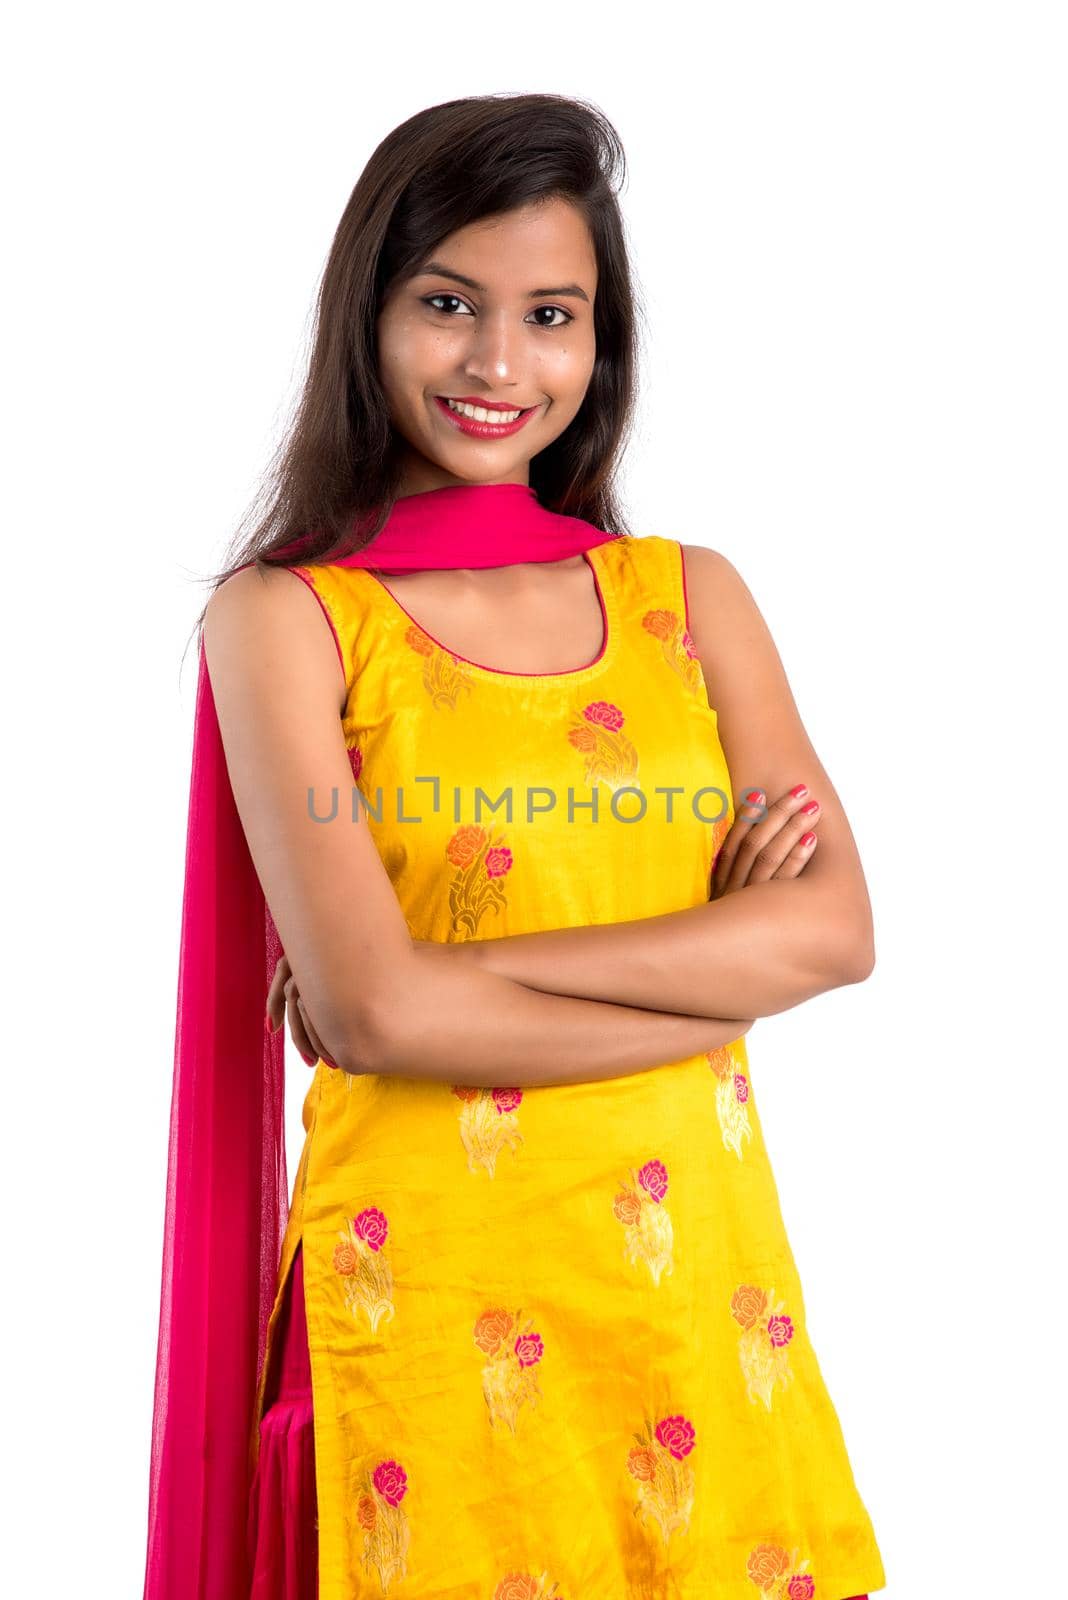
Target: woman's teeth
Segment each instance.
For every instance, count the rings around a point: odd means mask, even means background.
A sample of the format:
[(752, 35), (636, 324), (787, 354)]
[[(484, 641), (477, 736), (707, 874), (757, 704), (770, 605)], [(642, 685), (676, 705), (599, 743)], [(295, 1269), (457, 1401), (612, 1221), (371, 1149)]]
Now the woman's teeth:
[(490, 410), (458, 402), (443, 396), (450, 409), (472, 419), (482, 422), (505, 424), (516, 420), (522, 413), (522, 409), (510, 411)]

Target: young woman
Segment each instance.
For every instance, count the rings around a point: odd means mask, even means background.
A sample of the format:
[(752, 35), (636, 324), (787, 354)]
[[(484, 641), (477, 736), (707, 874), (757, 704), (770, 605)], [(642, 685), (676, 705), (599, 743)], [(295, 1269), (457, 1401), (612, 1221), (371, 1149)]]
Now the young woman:
[[(843, 808), (803, 729), (769, 631), (734, 566), (709, 549), (627, 531), (611, 488), (633, 406), (637, 317), (616, 192), (623, 157), (613, 128), (590, 105), (547, 94), (461, 99), (417, 114), (382, 142), (353, 191), (326, 264), (307, 386), (267, 512), (215, 586), (203, 622), (179, 1005), (146, 1591), (149, 1600), (610, 1599), (651, 1596), (844, 1600), (884, 1586), (881, 1558), (813, 1348), (753, 1093), (745, 1037), (755, 1021), (869, 975), (874, 942), (864, 877)], [(290, 1204), (281, 1135), (283, 1019), (315, 1074), (304, 1104), (305, 1141)]]

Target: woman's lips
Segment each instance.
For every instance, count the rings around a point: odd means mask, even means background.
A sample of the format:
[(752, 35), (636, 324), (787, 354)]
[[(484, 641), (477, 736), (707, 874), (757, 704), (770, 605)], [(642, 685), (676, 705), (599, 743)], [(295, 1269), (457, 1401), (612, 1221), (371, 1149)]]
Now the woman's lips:
[(448, 421), (463, 432), (476, 437), (487, 439), (509, 436), (519, 431), (536, 411), (537, 407), (526, 408), (513, 422), (501, 424), (479, 421), (452, 410), (442, 396), (434, 396), (435, 403)]

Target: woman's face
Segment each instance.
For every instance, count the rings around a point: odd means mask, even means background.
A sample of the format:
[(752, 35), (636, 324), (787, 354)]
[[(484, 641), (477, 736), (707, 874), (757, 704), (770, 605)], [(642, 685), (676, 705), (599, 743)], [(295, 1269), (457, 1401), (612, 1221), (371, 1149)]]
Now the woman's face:
[[(584, 217), (570, 203), (554, 199), (476, 222), (446, 237), (416, 275), (388, 294), (377, 322), (379, 368), (394, 428), (405, 445), (401, 496), (456, 483), (529, 483), (529, 461), (564, 432), (580, 408), (592, 374), (595, 355), (594, 308), (598, 272), (592, 240)], [(531, 409), (518, 428), (489, 437), (464, 428), (445, 401), (498, 402), (513, 411)]]

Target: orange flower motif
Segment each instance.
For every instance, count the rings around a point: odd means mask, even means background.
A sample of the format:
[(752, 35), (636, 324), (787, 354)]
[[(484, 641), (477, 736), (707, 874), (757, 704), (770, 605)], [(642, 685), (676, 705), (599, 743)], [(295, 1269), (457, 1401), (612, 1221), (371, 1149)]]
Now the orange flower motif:
[(513, 1323), (513, 1317), (504, 1310), (494, 1309), (480, 1314), (474, 1329), (474, 1339), (477, 1346), (487, 1355), (495, 1355), (501, 1347), (503, 1341), (510, 1333)]
[(748, 1330), (754, 1326), (766, 1310), (768, 1298), (766, 1291), (751, 1285), (742, 1285), (737, 1288), (732, 1296), (730, 1306), (731, 1314), (741, 1327)]
[(706, 1052), (709, 1064), (717, 1079), (723, 1080), (733, 1076), (734, 1068), (733, 1056), (729, 1046), (725, 1045)]
[(496, 1587), (494, 1593), (494, 1600), (539, 1600), (539, 1584), (531, 1575), (516, 1572), (507, 1574)]
[(600, 700), (587, 703), (581, 710), (572, 712), (571, 725), (566, 731), (570, 745), (583, 754), (587, 782), (593, 787), (602, 782), (614, 792), (624, 786), (637, 786), (639, 778), (639, 761), (636, 747), (623, 730), (626, 718), (621, 708), (609, 701)]
[(644, 1482), (651, 1482), (655, 1479), (656, 1467), (655, 1456), (651, 1450), (643, 1446), (631, 1447), (628, 1458), (628, 1469), (633, 1477)]
[(662, 1275), (673, 1271), (673, 1225), (665, 1202), (668, 1186), (668, 1173), (663, 1163), (657, 1159), (650, 1159), (638, 1170), (629, 1170), (630, 1184), (624, 1183), (616, 1194), (613, 1204), (614, 1215), (625, 1226), (624, 1255), (634, 1267), (643, 1260), (650, 1271), (654, 1285), (659, 1286)]
[(357, 1252), (350, 1243), (339, 1243), (335, 1248), (333, 1256), (333, 1264), (335, 1269), (339, 1274), (347, 1276), (356, 1272), (358, 1259)]
[(782, 1576), (788, 1571), (791, 1564), (789, 1554), (780, 1546), (769, 1544), (762, 1544), (753, 1549), (747, 1560), (747, 1575), (756, 1586), (765, 1592), (771, 1589)]
[(508, 905), (503, 880), (513, 868), (513, 855), (500, 836), (491, 837), (486, 828), (475, 824), (465, 824), (457, 828), (446, 844), (445, 854), (454, 871), (449, 889), (449, 903), (453, 931), (468, 938), (476, 938), (480, 921), (488, 913), (499, 915)]
[(662, 640), (670, 639), (678, 627), (678, 616), (670, 610), (657, 609), (647, 612), (642, 619), (642, 626), (655, 637)]
[(410, 1531), (402, 1503), (408, 1492), (408, 1474), (397, 1460), (390, 1458), (379, 1461), (373, 1472), (365, 1472), (357, 1505), (357, 1521), (364, 1531), (363, 1558), (365, 1566), (377, 1570), (380, 1593), (385, 1594), (394, 1580), (407, 1576), (407, 1558), (410, 1542)]
[(445, 707), (454, 710), (460, 690), (472, 693), (471, 673), (456, 655), (440, 646), (417, 625), (413, 624), (405, 632), (405, 642), (423, 661), (423, 682), (434, 708)]
[(342, 1281), (345, 1304), (357, 1319), (367, 1316), (371, 1332), (376, 1333), (383, 1318), (393, 1319), (395, 1313), (392, 1270), (385, 1247), (389, 1233), (388, 1219), (378, 1207), (368, 1206), (346, 1220), (346, 1226), (340, 1230), (340, 1242), (334, 1247), (333, 1264)]
[(460, 1085), (452, 1086), (452, 1093), (462, 1101), (469, 1103), (477, 1098), (480, 1090), (474, 1086)]
[(748, 1398), (753, 1402), (762, 1401), (770, 1412), (776, 1387), (784, 1388), (792, 1382), (794, 1376), (790, 1360), (790, 1348), (795, 1332), (793, 1318), (786, 1313), (786, 1302), (776, 1298), (774, 1289), (766, 1290), (751, 1285), (740, 1285), (731, 1299), (731, 1313), (743, 1330), (739, 1336), (739, 1360)]
[(509, 1315), (497, 1307), (481, 1314), (475, 1324), (474, 1337), (476, 1346), (487, 1358), (482, 1368), (482, 1388), (492, 1426), (507, 1425), (515, 1435), (521, 1409), (526, 1403), (534, 1407), (541, 1395), (536, 1373), (544, 1354), (544, 1342), (530, 1320), (522, 1326), (522, 1311)]
[(688, 1530), (695, 1497), (695, 1473), (692, 1459), (696, 1436), (693, 1424), (680, 1412), (660, 1419), (655, 1428), (648, 1417), (641, 1432), (634, 1435), (638, 1449), (631, 1448), (628, 1455), (627, 1468), (637, 1484), (634, 1511), (639, 1520), (654, 1525), (665, 1545), (678, 1533), (685, 1534)]
[(415, 651), (426, 658), (432, 655), (435, 648), (433, 641), (420, 629), (413, 624), (405, 632), (405, 642)]
[(467, 824), (459, 827), (450, 839), (446, 848), (446, 855), (451, 864), (462, 869), (470, 866), (487, 842), (487, 834), (485, 829), (479, 825)]
[(695, 694), (700, 693), (702, 674), (695, 643), (684, 622), (674, 610), (658, 609), (646, 613), (642, 619), (642, 625), (659, 643), (665, 660)]

